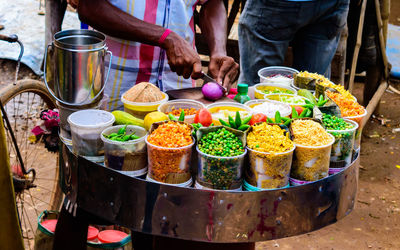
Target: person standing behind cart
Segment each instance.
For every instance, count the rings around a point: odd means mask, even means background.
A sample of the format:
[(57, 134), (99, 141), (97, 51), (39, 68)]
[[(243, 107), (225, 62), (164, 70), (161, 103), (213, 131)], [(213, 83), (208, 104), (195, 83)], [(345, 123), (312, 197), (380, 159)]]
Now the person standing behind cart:
[(195, 79), (200, 78), (202, 69), (200, 58), (195, 49), (194, 33), (194, 11), (197, 5), (201, 3), (200, 22), (202, 33), (209, 45), (210, 56), (209, 73), (218, 81), (228, 88), (236, 79), (239, 67), (233, 58), (226, 56), (227, 22), (225, 7), (222, 0), (148, 0), (144, 1), (126, 0), (69, 0), (70, 5), (77, 8), (80, 20), (107, 35), (107, 45), (113, 56), (111, 69), (105, 92), (110, 98), (110, 110), (121, 109), (120, 95), (136, 84), (142, 82), (150, 82), (156, 85), (163, 91), (174, 89), (195, 87)]
[(349, 4), (349, 0), (247, 0), (244, 10), (241, 15), (239, 22), (239, 42), (241, 73), (239, 78), (239, 82), (244, 82), (252, 85), (259, 82), (259, 78), (257, 74), (258, 70), (264, 67), (271, 66), (283, 65), (285, 56), (289, 43), (292, 43), (293, 51), (293, 68), (301, 71), (305, 70), (322, 74), (328, 77), (330, 76), (330, 64), (336, 51), (340, 37), (341, 32), (346, 23)]

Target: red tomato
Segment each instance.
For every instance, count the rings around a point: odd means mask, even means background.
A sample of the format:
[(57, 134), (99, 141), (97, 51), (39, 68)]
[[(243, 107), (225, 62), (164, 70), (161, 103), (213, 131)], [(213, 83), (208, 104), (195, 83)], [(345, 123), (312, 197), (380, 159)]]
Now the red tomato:
[(194, 123), (200, 123), (204, 126), (206, 127), (210, 126), (212, 122), (212, 118), (211, 113), (205, 108), (201, 108), (203, 109), (198, 110), (196, 114), (194, 119)]
[(256, 123), (261, 122), (265, 122), (267, 120), (267, 116), (266, 115), (261, 113), (256, 113), (258, 114), (253, 114), (251, 119), (249, 123), (249, 125), (254, 125)]
[[(296, 111), (298, 114), (299, 116), (303, 111), (305, 109), (300, 106), (296, 106), (294, 107)], [(292, 116), (290, 113), (290, 118)]]

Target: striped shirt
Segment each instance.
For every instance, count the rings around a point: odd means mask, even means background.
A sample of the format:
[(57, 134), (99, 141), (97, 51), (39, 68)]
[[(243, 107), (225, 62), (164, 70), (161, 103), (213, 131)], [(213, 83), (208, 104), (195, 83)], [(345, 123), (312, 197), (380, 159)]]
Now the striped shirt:
[[(132, 41), (124, 40), (108, 36), (106, 42), (113, 55), (109, 78), (106, 84), (105, 93), (110, 97), (109, 110), (122, 109), (122, 104), (120, 101), (120, 96), (135, 84), (142, 82), (150, 82), (157, 85), (163, 92), (172, 89), (186, 88), (194, 86), (194, 81), (191, 79), (185, 79), (172, 72), (168, 64), (165, 51), (158, 47), (147, 45)], [(193, 13), (197, 4), (202, 4), (207, 0), (158, 0), (109, 0), (111, 4), (137, 18), (149, 23), (159, 25), (170, 29), (182, 37), (195, 47), (194, 38), (194, 20)]]

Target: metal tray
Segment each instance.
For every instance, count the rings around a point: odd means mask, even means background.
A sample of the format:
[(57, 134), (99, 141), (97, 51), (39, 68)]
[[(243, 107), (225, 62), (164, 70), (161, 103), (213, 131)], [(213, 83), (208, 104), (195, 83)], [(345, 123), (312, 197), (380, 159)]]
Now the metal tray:
[(127, 176), (81, 157), (74, 155), (67, 146), (63, 145), (60, 156), (61, 183), (64, 192), (72, 203), (92, 214), (111, 223), (127, 227), (135, 231), (156, 235), (188, 240), (225, 243), (236, 242), (252, 242), (270, 240), (302, 234), (315, 230), (336, 222), (350, 213), (354, 207), (358, 182), (359, 157), (348, 167), (344, 171), (315, 182), (300, 186), (267, 191), (249, 192), (232, 192), (199, 190), (191, 188), (184, 188), (152, 183), (136, 178)]

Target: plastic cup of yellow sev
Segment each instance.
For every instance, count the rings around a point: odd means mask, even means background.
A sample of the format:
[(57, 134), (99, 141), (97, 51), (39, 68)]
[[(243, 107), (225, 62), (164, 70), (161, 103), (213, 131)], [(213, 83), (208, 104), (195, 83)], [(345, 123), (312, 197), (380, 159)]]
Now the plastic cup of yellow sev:
[(335, 137), (332, 135), (326, 132), (322, 125), (312, 120), (296, 120), (292, 122), (291, 128), (294, 142), (296, 146), (294, 153), (294, 157), (290, 176), (299, 180), (312, 181), (316, 181), (325, 177), (328, 176), (330, 162), (330, 158), (332, 145), (335, 141)]
[(245, 171), (246, 189), (251, 191), (256, 190), (283, 188), (287, 186), (289, 182), (289, 178), (292, 162), (293, 153), (295, 146), (289, 137), (288, 132), (277, 125), (270, 125), (266, 123), (253, 125), (247, 137), (247, 148), (249, 156), (249, 166)]
[(292, 162), (293, 152), (295, 149), (295, 145), (290, 150), (280, 153), (273, 153), (261, 152), (247, 148), (249, 153), (250, 168), (249, 171), (246, 171), (245, 178), (248, 184), (249, 184), (260, 189), (271, 189), (282, 188), (287, 186), (289, 182), (289, 178)]

